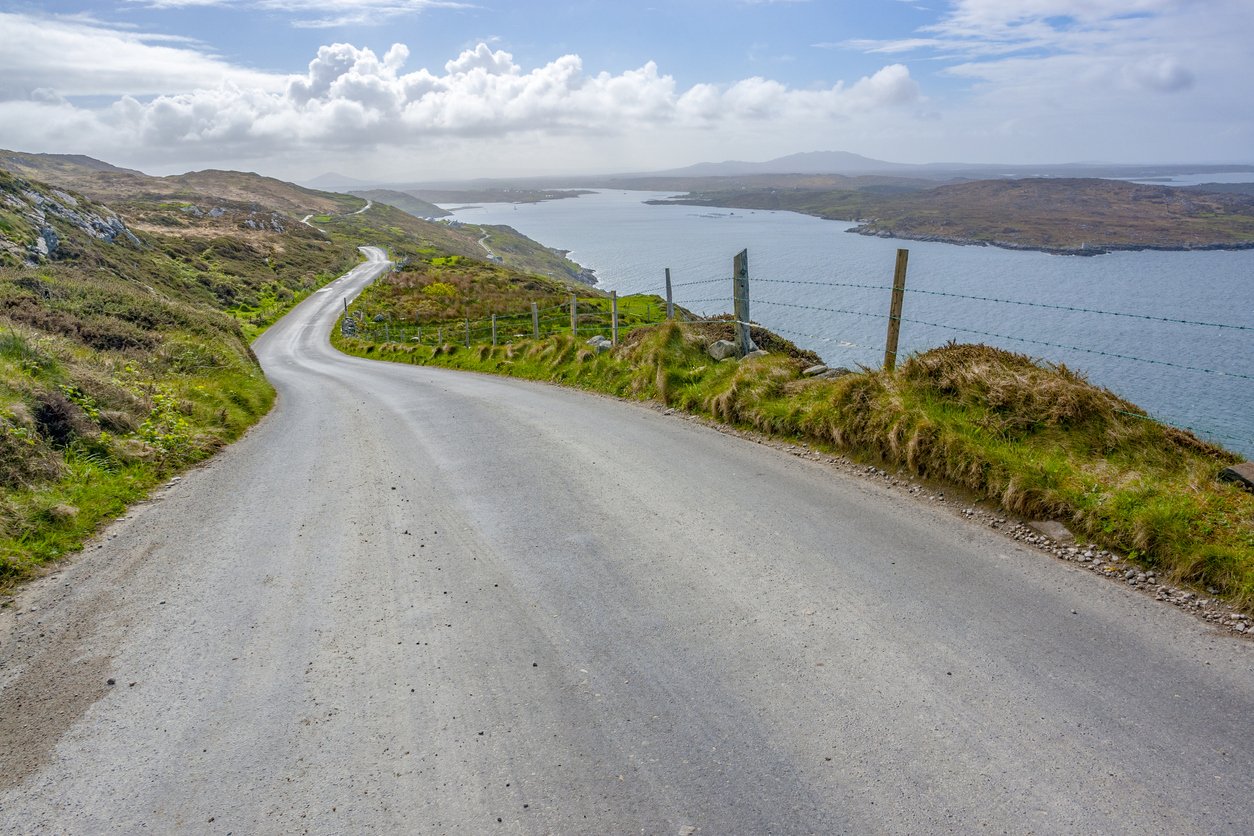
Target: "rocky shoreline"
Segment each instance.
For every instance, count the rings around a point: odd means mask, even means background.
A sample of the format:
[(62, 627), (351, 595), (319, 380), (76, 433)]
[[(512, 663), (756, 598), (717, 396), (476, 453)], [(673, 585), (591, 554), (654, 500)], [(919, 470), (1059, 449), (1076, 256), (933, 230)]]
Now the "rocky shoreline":
[(996, 247), (1001, 249), (1083, 257), (1109, 254), (1113, 252), (1149, 251), (1174, 252), (1214, 251), (1218, 250), (1231, 251), (1254, 249), (1254, 242), (1219, 242), (1203, 244), (1102, 244), (1080, 247), (1054, 247), (1026, 244), (1010, 241), (991, 241), (965, 237), (910, 233), (906, 231), (891, 229), (881, 229), (873, 225), (864, 224), (846, 229), (846, 232), (872, 237), (951, 244), (961, 246)]

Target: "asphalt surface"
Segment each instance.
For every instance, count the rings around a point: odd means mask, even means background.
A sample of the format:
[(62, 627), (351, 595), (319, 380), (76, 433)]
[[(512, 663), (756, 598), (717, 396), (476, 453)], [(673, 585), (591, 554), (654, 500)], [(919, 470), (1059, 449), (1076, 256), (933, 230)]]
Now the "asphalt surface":
[(240, 833), (1254, 833), (1254, 644), (1212, 631), (1196, 619), (871, 481), (645, 407), (527, 382), (344, 358), (325, 339), (342, 302), (385, 265), (365, 266), (302, 304), (254, 346), (281, 396), (274, 412), (240, 442), (156, 495), (0, 613), (0, 833)]

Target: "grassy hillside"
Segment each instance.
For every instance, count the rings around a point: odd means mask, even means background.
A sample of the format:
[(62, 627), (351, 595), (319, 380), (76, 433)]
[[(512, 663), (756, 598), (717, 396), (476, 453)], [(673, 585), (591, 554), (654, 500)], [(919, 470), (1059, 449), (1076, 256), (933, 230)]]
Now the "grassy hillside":
[(376, 203), (368, 211), (334, 216), (316, 216), (310, 221), (334, 240), (368, 242), (385, 247), (401, 265), (411, 262), (424, 262), (452, 255), (475, 261), (495, 260), (514, 271), (545, 277), (564, 283), (594, 284), (596, 280), (591, 273), (567, 258), (564, 252), (543, 246), (507, 226), (488, 226), (448, 221), (432, 222), (421, 219), (388, 204)]
[(384, 203), (420, 218), (439, 218), (448, 216), (450, 213), (436, 205), (405, 192), (387, 189), (368, 189), (349, 192), (355, 196), (367, 199), (377, 203)]
[(0, 588), (29, 574), (41, 563), (73, 549), (103, 520), (116, 515), (165, 477), (233, 440), (269, 408), (274, 394), (259, 370), (236, 320), (200, 300), (201, 293), (187, 287), (176, 273), (152, 269), (127, 279), (86, 265), (54, 264), (34, 268), (0, 268), (0, 482)]
[[(162, 479), (231, 441), (269, 409), (273, 394), (248, 346), (248, 339), (298, 300), (357, 261), (354, 245), (328, 237), (275, 208), (213, 197), (200, 203), (132, 198), (124, 213), (59, 184), (55, 186), (0, 171), (0, 588), (30, 574), (42, 563), (75, 548), (103, 520), (117, 514)], [(55, 169), (69, 167), (81, 175), (82, 163), (57, 159)]]
[(319, 191), (251, 173), (210, 170), (166, 177), (153, 177), (140, 172), (116, 167), (92, 158), (75, 155), (34, 154), (0, 150), (0, 168), (20, 177), (48, 183), (77, 192), (122, 210), (133, 202), (139, 206), (188, 203), (211, 203), (203, 209), (210, 211), (216, 202), (224, 202), (245, 208), (252, 207), (289, 214), (297, 218), (310, 213), (338, 213), (354, 211), (366, 204), (362, 198)]

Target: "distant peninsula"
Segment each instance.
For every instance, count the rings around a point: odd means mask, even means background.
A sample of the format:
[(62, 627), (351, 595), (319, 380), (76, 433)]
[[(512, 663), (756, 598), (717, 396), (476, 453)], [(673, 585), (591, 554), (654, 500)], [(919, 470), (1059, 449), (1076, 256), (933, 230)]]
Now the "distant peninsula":
[(1117, 250), (1189, 250), (1254, 248), (1254, 196), (1243, 189), (1228, 187), (1173, 187), (1094, 178), (1035, 178), (982, 180), (923, 187), (916, 183), (892, 184), (885, 178), (855, 187), (817, 188), (743, 185), (711, 191), (693, 191), (683, 197), (652, 201), (656, 204), (681, 204), (757, 210), (786, 210), (858, 224), (849, 231), (865, 235), (1079, 255), (1097, 255)]
[(537, 203), (546, 201), (578, 197), (592, 192), (585, 189), (569, 189), (565, 190), (497, 187), (462, 189), (429, 189), (425, 188), (407, 189), (407, 193), (415, 197), (433, 204), (452, 204), (463, 205), (485, 203)]

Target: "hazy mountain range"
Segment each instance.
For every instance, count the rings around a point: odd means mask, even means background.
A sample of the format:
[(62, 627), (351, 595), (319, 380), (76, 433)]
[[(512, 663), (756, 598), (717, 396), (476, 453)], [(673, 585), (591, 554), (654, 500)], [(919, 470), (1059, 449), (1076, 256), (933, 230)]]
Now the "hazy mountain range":
[(1081, 162), (1044, 165), (942, 162), (922, 164), (899, 163), (875, 159), (844, 151), (818, 151), (793, 154), (761, 162), (739, 161), (705, 162), (681, 168), (654, 172), (612, 173), (601, 175), (482, 179), (470, 181), (440, 181), (393, 183), (364, 180), (329, 171), (304, 183), (315, 188), (340, 191), (352, 191), (381, 186), (399, 189), (463, 186), (478, 187), (544, 183), (555, 186), (594, 187), (601, 185), (621, 188), (632, 180), (656, 180), (660, 178), (688, 179), (710, 177), (747, 177), (767, 175), (835, 175), (852, 177), (879, 176), (945, 181), (949, 180), (1039, 177), (1143, 179), (1223, 172), (1254, 172), (1254, 164), (1127, 164), (1103, 162)]

